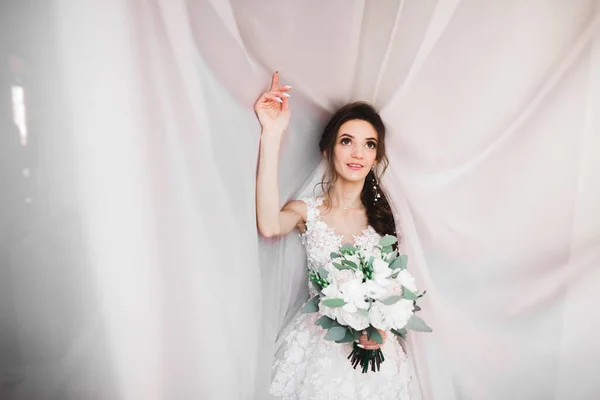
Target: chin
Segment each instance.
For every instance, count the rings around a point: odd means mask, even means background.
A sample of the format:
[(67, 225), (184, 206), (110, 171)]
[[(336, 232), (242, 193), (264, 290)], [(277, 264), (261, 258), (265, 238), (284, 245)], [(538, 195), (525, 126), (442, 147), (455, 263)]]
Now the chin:
[(366, 176), (366, 174), (359, 174), (361, 175), (355, 174), (339, 174), (338, 172), (338, 176), (340, 177), (344, 180), (350, 182), (361, 182), (365, 180)]

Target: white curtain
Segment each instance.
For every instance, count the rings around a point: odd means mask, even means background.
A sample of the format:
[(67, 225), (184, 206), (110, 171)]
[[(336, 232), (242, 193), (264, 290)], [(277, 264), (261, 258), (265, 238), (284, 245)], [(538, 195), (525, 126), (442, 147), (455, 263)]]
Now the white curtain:
[[(79, 228), (68, 230), (71, 213), (35, 242), (30, 237), (12, 240), (13, 272), (18, 326), (41, 326), (30, 310), (64, 310), (39, 298), (27, 301), (33, 278), (19, 280), (19, 267), (40, 265), (40, 241), (50, 248), (55, 277), (43, 290), (67, 292), (74, 301), (89, 304), (90, 317), (65, 329), (50, 324), (36, 334), (70, 338), (59, 346), (44, 374), (25, 371), (21, 389), (47, 399), (59, 392), (72, 399), (268, 399), (270, 365), (278, 333), (306, 298), (303, 250), (296, 235), (266, 241), (258, 236), (255, 221), (255, 180), (260, 129), (251, 105), (268, 86), (271, 71), (279, 70), (281, 82), (292, 85), (292, 123), (283, 143), (280, 170), (281, 203), (311, 192), (320, 178), (318, 140), (325, 121), (337, 107), (354, 100), (371, 101), (381, 112), (388, 129), (389, 168), (383, 182), (394, 205), (409, 266), (427, 292), (421, 306), (433, 333), (409, 335), (409, 352), (417, 370), (414, 397), (431, 400), (538, 399), (592, 399), (600, 397), (599, 297), (600, 275), (600, 4), (598, 0), (391, 0), (387, 1), (153, 0), (90, 2), (55, 0), (53, 11), (65, 128), (62, 137), (73, 153), (74, 180), (53, 189), (72, 192)], [(79, 243), (78, 271), (89, 277), (84, 290), (70, 269), (56, 269), (67, 256), (70, 243)], [(66, 162), (58, 151), (52, 153), (54, 163)]]

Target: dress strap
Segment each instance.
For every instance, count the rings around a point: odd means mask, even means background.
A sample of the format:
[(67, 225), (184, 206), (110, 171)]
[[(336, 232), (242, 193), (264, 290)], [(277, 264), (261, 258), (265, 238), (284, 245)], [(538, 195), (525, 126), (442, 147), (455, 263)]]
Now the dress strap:
[(320, 213), (318, 207), (323, 204), (323, 197), (304, 197), (299, 200), (306, 202), (307, 208), (307, 222), (312, 222), (317, 219)]

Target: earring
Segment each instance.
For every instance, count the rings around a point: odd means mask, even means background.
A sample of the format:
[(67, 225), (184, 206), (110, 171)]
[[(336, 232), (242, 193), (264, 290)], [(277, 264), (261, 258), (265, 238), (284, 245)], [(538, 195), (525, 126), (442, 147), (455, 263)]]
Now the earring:
[(372, 180), (373, 188), (373, 192), (374, 200), (373, 205), (375, 205), (378, 200), (379, 200), (381, 196), (378, 190), (378, 186), (379, 186), (378, 182), (376, 179), (375, 174), (375, 170), (373, 166), (371, 169), (371, 171), (373, 175)]

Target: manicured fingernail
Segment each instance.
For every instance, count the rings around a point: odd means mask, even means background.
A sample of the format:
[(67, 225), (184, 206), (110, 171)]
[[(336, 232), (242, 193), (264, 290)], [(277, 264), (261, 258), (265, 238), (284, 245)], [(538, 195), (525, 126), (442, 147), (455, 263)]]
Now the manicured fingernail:
[(283, 102), (281, 98), (277, 97), (276, 96), (276, 100), (281, 103)]
[(283, 93), (282, 95), (287, 98), (288, 98), (291, 96), (287, 93)]
[(364, 346), (361, 344), (357, 344), (357, 346), (363, 349), (364, 349)]
[(282, 87), (290, 89), (293, 87), (289, 85), (286, 85)]

